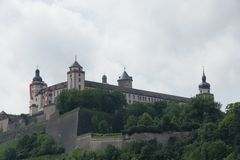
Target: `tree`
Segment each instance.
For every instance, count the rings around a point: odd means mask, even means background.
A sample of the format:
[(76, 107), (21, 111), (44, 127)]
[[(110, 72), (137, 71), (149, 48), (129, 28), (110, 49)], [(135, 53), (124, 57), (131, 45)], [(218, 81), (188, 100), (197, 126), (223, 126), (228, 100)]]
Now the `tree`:
[(153, 120), (151, 116), (150, 114), (149, 116), (149, 114), (145, 112), (146, 113), (144, 113), (140, 116), (137, 124), (138, 126), (142, 126), (149, 127), (154, 125)]
[(103, 120), (99, 122), (98, 127), (98, 132), (101, 133), (108, 133), (112, 131), (112, 127), (110, 125), (106, 120)]
[(17, 160), (17, 153), (15, 148), (9, 148), (5, 150), (2, 156), (3, 159), (6, 160)]
[(105, 159), (108, 160), (118, 160), (120, 156), (120, 151), (118, 149), (111, 145), (108, 145), (106, 149), (105, 150)]
[(240, 114), (240, 102), (236, 102), (238, 103), (229, 104), (226, 108), (227, 112), (226, 115), (222, 121), (220, 122), (219, 127), (222, 139), (226, 140), (225, 141), (230, 143), (233, 144), (238, 151), (239, 153), (240, 149), (240, 135), (239, 137), (240, 129), (240, 118), (239, 120)]
[(230, 152), (230, 147), (224, 142), (220, 140), (215, 140), (217, 141), (205, 142), (199, 142), (195, 141), (195, 142), (191, 144), (186, 146), (184, 150), (182, 159), (185, 160), (220, 160), (226, 157)]
[(214, 100), (212, 96), (198, 96), (193, 98), (192, 98), (188, 106), (187, 104), (187, 107), (189, 107), (186, 112), (185, 115), (187, 119), (193, 122), (201, 123), (210, 122), (215, 122), (223, 117), (224, 114), (220, 111), (221, 105), (218, 103), (214, 102)]
[(57, 97), (56, 104), (58, 110), (59, 110), (60, 114), (62, 114), (71, 110), (78, 107), (90, 109), (109, 113), (113, 113), (117, 110), (121, 110), (126, 104), (126, 102), (125, 98), (122, 93), (116, 91), (112, 92), (107, 90), (95, 89), (90, 89), (79, 91), (81, 90), (76, 90), (72, 89), (74, 90), (66, 90), (62, 91), (60, 95)]
[(132, 115), (130, 115), (127, 120), (127, 122), (125, 126), (124, 127), (125, 129), (129, 129), (137, 126), (138, 120), (138, 118), (136, 116)]

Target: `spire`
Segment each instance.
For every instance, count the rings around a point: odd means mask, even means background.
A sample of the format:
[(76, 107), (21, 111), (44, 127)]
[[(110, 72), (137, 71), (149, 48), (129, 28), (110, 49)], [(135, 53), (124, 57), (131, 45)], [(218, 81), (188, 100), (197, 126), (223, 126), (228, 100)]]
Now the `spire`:
[(203, 71), (202, 82), (206, 82), (206, 77), (204, 68), (203, 66)]
[(69, 67), (72, 68), (76, 68), (74, 67), (82, 69), (82, 66), (78, 63), (77, 59), (77, 55), (75, 55), (75, 59), (74, 63)]
[(128, 75), (128, 73), (126, 71), (126, 67), (124, 67), (124, 71), (120, 77), (119, 76), (119, 80), (131, 80), (132, 82), (132, 77)]

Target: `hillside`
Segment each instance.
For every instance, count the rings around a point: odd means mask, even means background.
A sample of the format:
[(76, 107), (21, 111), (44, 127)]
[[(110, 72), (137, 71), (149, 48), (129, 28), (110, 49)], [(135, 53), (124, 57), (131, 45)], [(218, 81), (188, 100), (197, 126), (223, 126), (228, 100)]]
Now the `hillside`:
[[(71, 115), (69, 111), (80, 106), (80, 124), (85, 124), (78, 128), (78, 135), (91, 132), (96, 138), (115, 138), (125, 134), (129, 136), (135, 133), (157, 133), (188, 132), (189, 136), (187, 138), (180, 140), (171, 136), (165, 145), (161, 144), (156, 140), (144, 141), (139, 140), (131, 142), (127, 147), (119, 148), (111, 145), (101, 150), (97, 150), (93, 151), (76, 149), (68, 153), (64, 154), (61, 146), (57, 145), (49, 135), (43, 134), (36, 134), (25, 137), (16, 142), (11, 142), (0, 145), (0, 152), (5, 159), (19, 159), (51, 159), (68, 160), (76, 159), (122, 160), (155, 160), (159, 159), (174, 160), (233, 160), (240, 159), (240, 122), (239, 118), (240, 112), (240, 103), (235, 103), (227, 105), (226, 114), (220, 110), (221, 105), (214, 101), (213, 97), (209, 96), (201, 96), (192, 98), (190, 102), (185, 104), (166, 101), (157, 102), (152, 104), (146, 103), (135, 103), (126, 106), (124, 99), (120, 101), (115, 99), (121, 99), (122, 95), (103, 91), (89, 91), (82, 93), (77, 93), (78, 91), (66, 91), (64, 96), (59, 96), (57, 106), (60, 111), (63, 106), (62, 113), (64, 117)], [(110, 110), (106, 106), (110, 107), (113, 106)]]

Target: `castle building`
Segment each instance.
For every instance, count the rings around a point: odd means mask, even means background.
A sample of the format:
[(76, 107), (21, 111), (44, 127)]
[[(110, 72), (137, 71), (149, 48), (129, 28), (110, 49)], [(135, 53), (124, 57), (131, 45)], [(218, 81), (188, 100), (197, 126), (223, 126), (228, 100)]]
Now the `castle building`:
[[(102, 82), (89, 81), (85, 79), (85, 73), (82, 66), (76, 61), (69, 67), (69, 71), (67, 73), (67, 81), (53, 85), (48, 87), (46, 83), (41, 79), (39, 68), (35, 72), (35, 76), (32, 81), (30, 85), (30, 115), (33, 115), (41, 111), (46, 110), (51, 113), (55, 112), (55, 107), (56, 97), (60, 94), (62, 90), (67, 89), (77, 89), (81, 90), (86, 89), (103, 89), (115, 91), (118, 91), (124, 94), (126, 98), (128, 104), (131, 104), (135, 102), (140, 102), (153, 103), (159, 101), (166, 100), (171, 101), (182, 102), (184, 103), (189, 101), (189, 98), (171, 95), (142, 90), (138, 89), (134, 89), (132, 86), (133, 78), (129, 75), (124, 68), (124, 71), (117, 81), (119, 85), (112, 85), (107, 83), (107, 76), (105, 75), (102, 76)], [(204, 84), (201, 93), (210, 92), (210, 88), (208, 91), (205, 86), (205, 80), (203, 79)]]

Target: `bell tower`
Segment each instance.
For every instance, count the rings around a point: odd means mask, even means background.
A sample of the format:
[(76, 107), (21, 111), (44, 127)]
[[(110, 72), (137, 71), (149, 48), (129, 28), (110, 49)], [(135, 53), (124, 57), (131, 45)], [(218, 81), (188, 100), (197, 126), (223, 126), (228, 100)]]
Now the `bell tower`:
[(38, 69), (36, 69), (35, 73), (35, 77), (33, 79), (31, 84), (30, 85), (30, 115), (32, 115), (43, 109), (44, 104), (44, 100), (42, 94), (39, 94), (41, 90), (47, 87), (47, 85), (42, 79), (40, 75), (40, 70)]
[(83, 90), (85, 87), (85, 72), (83, 70), (82, 66), (77, 62), (77, 58), (75, 56), (75, 62), (69, 67), (69, 71), (67, 73), (67, 88), (70, 89), (76, 89)]
[(200, 94), (210, 94), (210, 85), (207, 81), (206, 83), (206, 77), (205, 72), (203, 67), (203, 70), (202, 83), (199, 84), (199, 90)]

